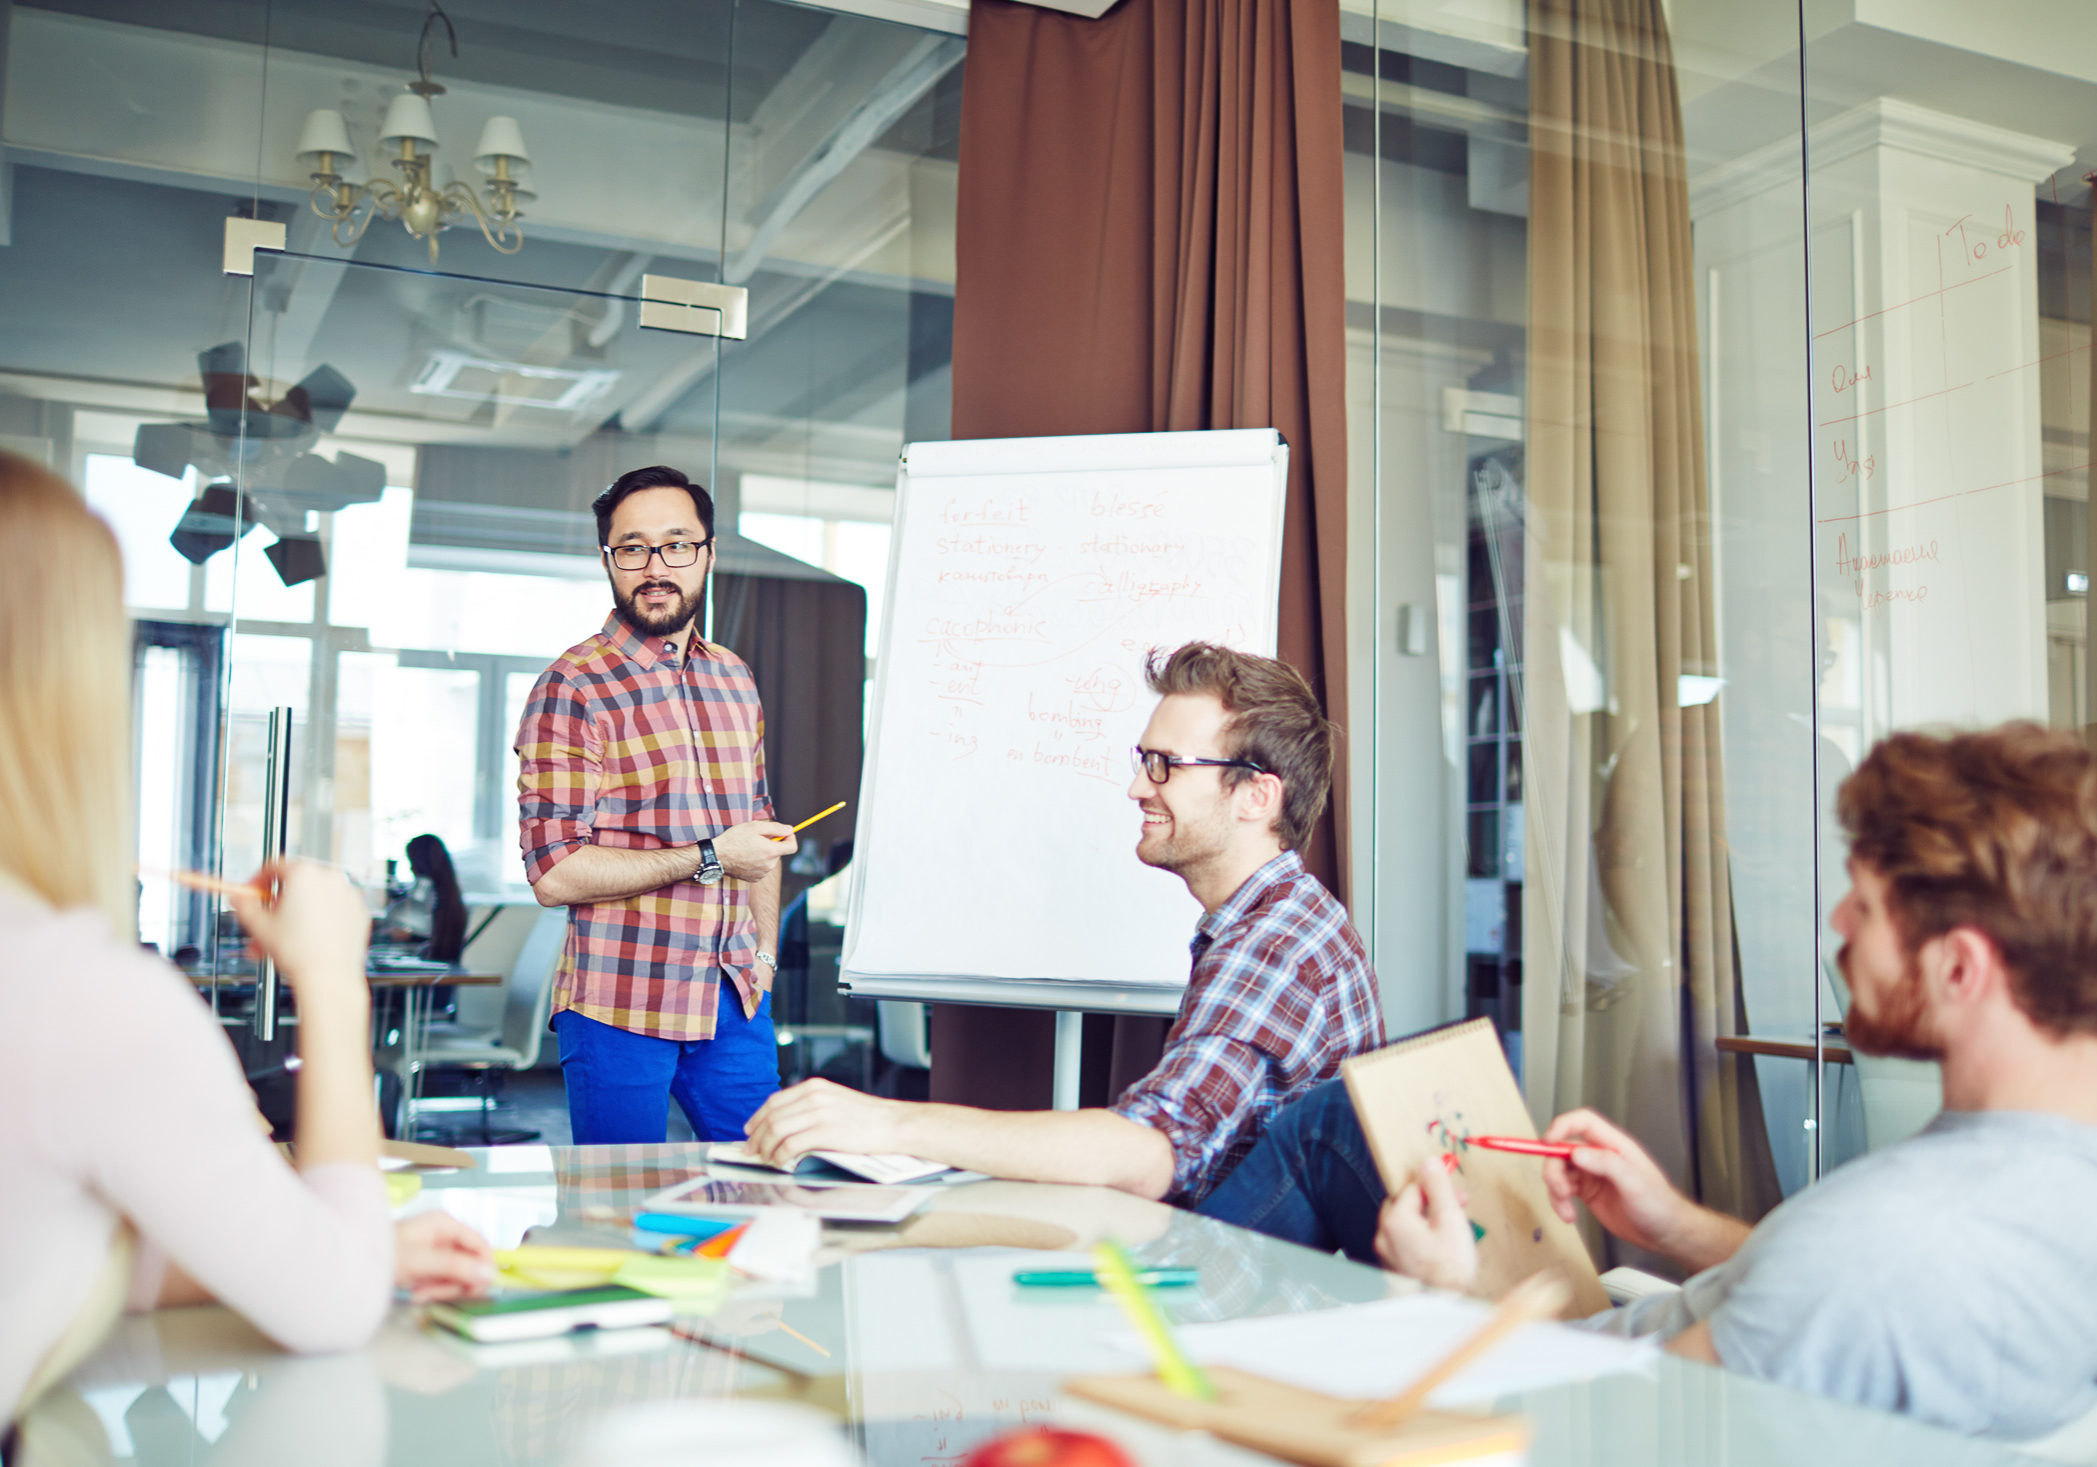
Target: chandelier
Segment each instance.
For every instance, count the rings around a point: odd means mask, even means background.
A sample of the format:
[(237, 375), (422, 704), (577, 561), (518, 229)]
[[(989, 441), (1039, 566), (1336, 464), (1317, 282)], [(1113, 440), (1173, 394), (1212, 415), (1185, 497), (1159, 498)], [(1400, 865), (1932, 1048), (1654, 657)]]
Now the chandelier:
[(313, 212), (330, 223), (336, 244), (346, 247), (356, 243), (375, 218), (400, 222), (412, 236), (426, 240), (432, 265), (438, 261), (438, 233), (471, 218), (493, 249), (511, 255), (523, 248), (522, 205), (535, 198), (522, 171), (530, 163), (517, 120), (503, 115), (487, 119), (473, 157), (486, 178), (486, 201), (465, 181), (438, 186), (433, 177), (433, 156), (439, 145), (430, 100), (447, 90), (431, 78), (428, 55), (432, 25), (442, 20), (455, 58), (458, 40), (449, 18), (433, 0), (418, 45), (418, 77), (390, 101), (381, 124), (380, 143), (399, 176), (356, 183), (344, 178), (338, 166), (357, 157), (341, 111), (317, 108), (307, 115), (297, 143), (298, 158), (311, 169)]

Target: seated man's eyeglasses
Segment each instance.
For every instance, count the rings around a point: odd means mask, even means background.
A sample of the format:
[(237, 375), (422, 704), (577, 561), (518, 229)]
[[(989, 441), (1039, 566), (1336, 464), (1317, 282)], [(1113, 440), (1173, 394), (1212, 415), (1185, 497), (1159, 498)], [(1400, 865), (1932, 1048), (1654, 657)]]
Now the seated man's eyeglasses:
[(666, 567), (681, 568), (695, 564), (702, 550), (713, 543), (713, 536), (701, 541), (674, 541), (658, 546), (635, 543), (601, 547), (619, 570), (638, 571), (646, 569), (652, 558), (659, 555)]
[(1176, 756), (1163, 751), (1146, 749), (1136, 745), (1131, 750), (1132, 767), (1153, 784), (1161, 786), (1167, 783), (1174, 767), (1201, 766), (1246, 768), (1262, 775), (1272, 772), (1252, 760)]

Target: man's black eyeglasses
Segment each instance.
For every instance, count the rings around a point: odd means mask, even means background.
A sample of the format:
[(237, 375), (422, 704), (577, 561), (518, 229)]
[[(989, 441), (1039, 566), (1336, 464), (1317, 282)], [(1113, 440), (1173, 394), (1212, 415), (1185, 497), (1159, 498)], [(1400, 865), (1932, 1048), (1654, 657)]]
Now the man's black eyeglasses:
[(658, 546), (633, 543), (602, 547), (616, 568), (626, 571), (640, 571), (646, 569), (654, 557), (659, 555), (666, 567), (677, 568), (688, 567), (696, 563), (702, 550), (713, 543), (713, 536), (701, 541), (674, 541)]
[(1175, 756), (1163, 751), (1146, 749), (1139, 746), (1131, 748), (1132, 767), (1154, 785), (1163, 786), (1169, 780), (1173, 767), (1202, 766), (1245, 768), (1261, 774), (1271, 773), (1265, 767), (1251, 760)]

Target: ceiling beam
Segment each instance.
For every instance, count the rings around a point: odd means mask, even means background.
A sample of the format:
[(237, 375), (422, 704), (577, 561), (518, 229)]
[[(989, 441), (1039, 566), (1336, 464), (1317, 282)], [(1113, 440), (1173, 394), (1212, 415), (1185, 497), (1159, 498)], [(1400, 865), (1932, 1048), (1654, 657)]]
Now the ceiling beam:
[[(754, 115), (750, 132), (756, 163), (738, 183), (759, 201), (747, 211), (751, 232), (731, 254), (724, 276), (730, 284), (747, 283), (793, 220), (963, 58), (965, 43), (951, 36), (890, 33), (873, 39), (835, 22), (786, 75)], [(765, 114), (778, 98), (790, 99), (796, 115), (773, 122)]]

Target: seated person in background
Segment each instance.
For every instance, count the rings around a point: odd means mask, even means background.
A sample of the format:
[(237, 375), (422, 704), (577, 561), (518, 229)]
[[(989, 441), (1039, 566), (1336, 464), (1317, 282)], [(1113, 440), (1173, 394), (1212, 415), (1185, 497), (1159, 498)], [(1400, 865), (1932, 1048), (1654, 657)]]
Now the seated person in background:
[(1009, 1178), (1104, 1185), (1192, 1206), (1251, 1148), (1270, 1117), (1289, 1099), (1337, 1072), (1340, 1061), (1381, 1043), (1380, 999), (1365, 950), (1341, 905), (1308, 873), (1297, 853), (1326, 805), (1334, 756), (1333, 731), (1302, 676), (1283, 662), (1192, 642), (1147, 664), (1147, 684), (1161, 699), (1143, 735), (1128, 796), (1141, 807), (1140, 861), (1179, 874), (1204, 909), (1192, 943), (1192, 975), (1158, 1066), (1105, 1110), (1010, 1112), (876, 1098), (821, 1080), (806, 1081), (771, 1098), (749, 1123), (750, 1145), (782, 1166), (814, 1149), (907, 1154)]
[(320, 1352), (358, 1346), (379, 1327), (397, 1282), (430, 1296), (472, 1291), (491, 1275), (486, 1242), (437, 1213), (393, 1227), (378, 1167), (363, 958), (369, 918), (362, 898), (338, 873), (294, 862), (268, 870), (232, 902), (253, 942), (277, 962), (299, 999), (297, 1166), (270, 1145), (233, 1052), (213, 1016), (178, 972), (136, 947), (125, 797), (130, 788), (130, 632), (116, 591), (125, 583), (116, 540), (69, 486), (30, 461), (0, 452), (0, 932), (0, 1009), (0, 1353), (0, 1424), (91, 1350), (122, 1308), (222, 1300), (288, 1349)]
[(405, 850), (415, 880), (409, 892), (389, 905), (378, 926), (382, 940), (420, 943), (423, 957), (446, 963), (458, 963), (465, 943), (468, 915), (448, 849), (437, 835), (425, 833), (410, 839)]
[[(2097, 1404), (2097, 987), (2097, 759), (2073, 736), (2020, 724), (1948, 737), (1898, 734), (1878, 745), (1840, 789), (1837, 811), (1851, 842), (1851, 889), (1832, 915), (1852, 996), (1845, 1037), (1861, 1053), (1942, 1061), (1945, 1111), (1917, 1136), (1847, 1163), (1752, 1227), (1682, 1197), (1634, 1140), (1590, 1110), (1559, 1116), (1545, 1136), (1580, 1146), (1570, 1160), (1543, 1163), (1554, 1206), (1569, 1221), (1582, 1201), (1612, 1234), (1675, 1260), (1692, 1275), (1681, 1291), (1650, 1297), (1593, 1321), (1616, 1332), (1665, 1336), (1674, 1353), (1793, 1387), (1983, 1435), (2029, 1438), (2054, 1430)], [(1268, 1232), (1358, 1253), (1367, 1237), (1390, 1267), (1446, 1288), (1469, 1287), (1477, 1253), (1451, 1181), (1435, 1168), (1386, 1203), (1344, 1095), (1319, 1090), (1285, 1115), (1208, 1211)]]

